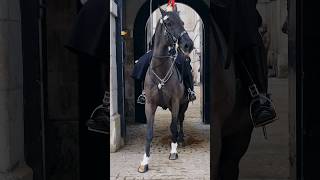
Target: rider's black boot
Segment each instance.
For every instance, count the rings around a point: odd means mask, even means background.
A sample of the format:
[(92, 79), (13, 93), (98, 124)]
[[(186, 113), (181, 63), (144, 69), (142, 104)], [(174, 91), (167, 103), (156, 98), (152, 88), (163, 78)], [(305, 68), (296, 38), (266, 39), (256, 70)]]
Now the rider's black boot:
[(252, 102), (252, 110), (251, 114), (252, 116), (252, 120), (255, 126), (256, 127), (260, 127), (268, 124), (276, 120), (276, 113), (274, 108), (272, 105), (269, 95), (266, 96), (262, 95), (258, 95)]
[(86, 124), (89, 129), (90, 130), (102, 133), (109, 134), (110, 118), (110, 96), (109, 92), (106, 91), (104, 95), (103, 102), (104, 103), (95, 108)]
[(196, 100), (196, 95), (194, 91), (192, 91), (189, 87), (188, 90), (188, 97), (189, 101), (193, 101)]
[(270, 98), (267, 94), (268, 87), (267, 58), (265, 49), (263, 45), (261, 37), (259, 36), (258, 46), (254, 46), (247, 49), (242, 52), (239, 57), (243, 60), (239, 63), (241, 63), (244, 77), (246, 84), (248, 84), (249, 90), (252, 98), (250, 106), (250, 115), (253, 123), (255, 127), (260, 127), (268, 124), (276, 120), (276, 113), (273, 104), (270, 99)]
[(141, 96), (140, 94), (137, 100), (137, 103), (140, 104), (145, 104), (146, 99), (145, 96), (145, 92), (143, 89)]

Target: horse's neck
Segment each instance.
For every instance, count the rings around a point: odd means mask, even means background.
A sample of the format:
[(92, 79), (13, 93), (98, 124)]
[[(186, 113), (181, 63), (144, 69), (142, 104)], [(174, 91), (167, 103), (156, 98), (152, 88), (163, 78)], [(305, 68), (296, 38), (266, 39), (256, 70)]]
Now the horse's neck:
[(162, 58), (165, 56), (168, 56), (168, 46), (160, 47), (159, 45), (158, 47), (154, 47), (152, 60), (151, 61), (151, 67), (157, 74), (159, 76), (162, 78), (165, 76), (169, 69), (172, 63), (172, 62), (169, 57)]

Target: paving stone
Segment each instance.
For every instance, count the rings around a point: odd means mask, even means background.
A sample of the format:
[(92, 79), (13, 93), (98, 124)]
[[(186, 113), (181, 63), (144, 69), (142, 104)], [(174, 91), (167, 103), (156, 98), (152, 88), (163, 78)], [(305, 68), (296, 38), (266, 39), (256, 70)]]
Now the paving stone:
[[(126, 179), (131, 180), (150, 179), (194, 179), (205, 180), (210, 179), (210, 126), (202, 124), (200, 109), (200, 90), (197, 86), (195, 89), (198, 97), (197, 101), (190, 105), (186, 114), (184, 129), (187, 143), (187, 147), (178, 147), (179, 159), (171, 162), (168, 158), (170, 150), (170, 128), (169, 130), (171, 116), (169, 111), (165, 111), (159, 108), (156, 113), (154, 129), (154, 136), (151, 148), (151, 157), (148, 172), (143, 174), (137, 172), (137, 168), (142, 160), (144, 152), (146, 124), (129, 124), (127, 127), (127, 136), (126, 145), (117, 152), (110, 154), (111, 179), (119, 180)], [(277, 109), (279, 120), (268, 127), (269, 140), (266, 141), (263, 137), (261, 128), (254, 130), (251, 143), (248, 151), (243, 158), (240, 164), (240, 180), (283, 180), (288, 179), (289, 173), (289, 160), (288, 107), (288, 79), (277, 79), (273, 78), (269, 80), (270, 91), (273, 95), (272, 97)]]
[[(189, 179), (210, 180), (210, 142), (209, 138), (210, 134), (210, 126), (202, 123), (200, 112), (200, 100), (197, 101), (190, 105), (186, 113), (186, 116), (184, 124), (184, 130), (186, 145), (185, 147), (178, 147), (179, 158), (173, 161), (168, 159), (170, 150), (171, 136), (170, 128), (171, 118), (171, 112), (158, 107), (155, 118), (154, 131), (154, 136), (151, 147), (151, 155), (148, 172), (143, 174), (137, 172), (138, 167), (143, 158), (146, 129), (146, 124), (132, 124), (127, 126), (127, 133), (126, 146), (119, 151), (111, 154), (111, 161), (110, 165), (111, 169), (111, 179)], [(197, 97), (200, 99), (200, 89), (196, 87), (197, 91)]]

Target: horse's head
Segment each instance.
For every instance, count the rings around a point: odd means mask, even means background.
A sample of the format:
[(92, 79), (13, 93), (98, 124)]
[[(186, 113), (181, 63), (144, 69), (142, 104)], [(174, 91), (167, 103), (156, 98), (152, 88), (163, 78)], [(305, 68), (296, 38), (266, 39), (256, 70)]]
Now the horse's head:
[(160, 8), (161, 13), (162, 17), (161, 16), (160, 22), (164, 28), (164, 33), (166, 37), (166, 42), (168, 46), (172, 46), (176, 44), (177, 43), (179, 48), (181, 49), (184, 54), (188, 55), (193, 50), (194, 46), (193, 42), (186, 31), (184, 27), (184, 23), (183, 22), (180, 18), (176, 10), (170, 11), (164, 11), (164, 10)]

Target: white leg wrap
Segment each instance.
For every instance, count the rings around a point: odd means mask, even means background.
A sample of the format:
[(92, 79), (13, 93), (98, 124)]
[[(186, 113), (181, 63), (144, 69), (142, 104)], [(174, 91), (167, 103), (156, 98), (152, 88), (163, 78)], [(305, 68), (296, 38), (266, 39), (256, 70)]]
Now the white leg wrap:
[(177, 148), (178, 144), (176, 143), (171, 143), (171, 152), (169, 153), (177, 153)]
[(141, 165), (147, 165), (149, 161), (149, 157), (146, 156), (146, 154), (144, 154), (143, 161), (142, 160)]

